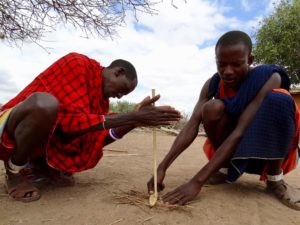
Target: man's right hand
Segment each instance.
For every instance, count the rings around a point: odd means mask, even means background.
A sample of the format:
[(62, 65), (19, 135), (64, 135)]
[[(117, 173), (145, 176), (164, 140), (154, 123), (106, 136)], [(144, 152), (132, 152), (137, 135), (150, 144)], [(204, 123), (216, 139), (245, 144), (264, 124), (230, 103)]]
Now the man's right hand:
[[(162, 191), (165, 187), (165, 185), (163, 183), (163, 179), (164, 181), (166, 171), (162, 169), (158, 168), (157, 171), (157, 189), (158, 191)], [(148, 194), (149, 192), (150, 194), (154, 192), (154, 178), (153, 175), (151, 179), (150, 177), (150, 179), (147, 183), (148, 190)]]

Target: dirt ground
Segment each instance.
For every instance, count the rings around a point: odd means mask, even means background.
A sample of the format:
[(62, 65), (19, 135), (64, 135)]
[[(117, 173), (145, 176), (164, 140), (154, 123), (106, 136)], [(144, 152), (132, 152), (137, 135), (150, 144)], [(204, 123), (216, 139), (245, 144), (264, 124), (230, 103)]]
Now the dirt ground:
[[(76, 182), (75, 187), (59, 188), (51, 186), (42, 187), (42, 197), (39, 201), (31, 203), (21, 203), (12, 201), (7, 197), (4, 186), (4, 171), (1, 164), (0, 171), (0, 225), (124, 225), (143, 225), (174, 225), (178, 224), (187, 225), (269, 225), (300, 225), (300, 212), (288, 208), (266, 192), (264, 184), (259, 181), (257, 176), (251, 175), (245, 175), (234, 184), (225, 184), (214, 186), (205, 186), (196, 199), (188, 207), (172, 208), (160, 205), (153, 208), (147, 206), (147, 193), (146, 184), (152, 173), (152, 132), (132, 132), (121, 140), (107, 147), (108, 151), (105, 151), (104, 156), (96, 168), (81, 173), (75, 174)], [(167, 192), (190, 179), (206, 161), (201, 149), (204, 139), (199, 137), (181, 157), (180, 156), (169, 169), (165, 180), (166, 188), (163, 193)], [(159, 162), (169, 149), (175, 137), (162, 133), (158, 133), (158, 160)], [(286, 181), (300, 191), (300, 168), (286, 176)], [(112, 150), (121, 150), (121, 152), (111, 151)]]

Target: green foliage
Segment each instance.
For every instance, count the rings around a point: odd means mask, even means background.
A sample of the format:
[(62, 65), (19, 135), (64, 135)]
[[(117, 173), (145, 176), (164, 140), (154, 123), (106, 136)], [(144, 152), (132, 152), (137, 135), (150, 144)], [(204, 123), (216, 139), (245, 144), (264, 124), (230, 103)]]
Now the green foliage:
[(131, 103), (127, 101), (119, 101), (115, 102), (110, 102), (110, 112), (121, 113), (126, 113), (132, 111), (133, 111), (134, 107), (135, 107), (136, 103)]
[(172, 125), (167, 126), (165, 127), (171, 128), (176, 130), (180, 130), (185, 126), (189, 119), (189, 118), (188, 114), (187, 114), (183, 112), (181, 112), (182, 116), (182, 117), (179, 121), (172, 124)]
[(256, 40), (254, 50), (254, 54), (256, 63), (278, 64), (286, 68), (290, 76), (292, 84), (299, 84), (300, 70), (300, 0), (282, 0), (277, 6), (272, 14), (261, 21), (260, 26), (254, 35)]

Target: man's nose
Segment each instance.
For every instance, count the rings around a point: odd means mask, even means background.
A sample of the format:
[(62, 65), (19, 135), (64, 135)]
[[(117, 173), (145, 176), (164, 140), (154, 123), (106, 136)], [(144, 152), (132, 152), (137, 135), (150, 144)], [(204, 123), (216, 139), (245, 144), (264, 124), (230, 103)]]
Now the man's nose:
[(233, 66), (227, 65), (224, 70), (224, 74), (233, 74), (234, 73), (232, 67)]

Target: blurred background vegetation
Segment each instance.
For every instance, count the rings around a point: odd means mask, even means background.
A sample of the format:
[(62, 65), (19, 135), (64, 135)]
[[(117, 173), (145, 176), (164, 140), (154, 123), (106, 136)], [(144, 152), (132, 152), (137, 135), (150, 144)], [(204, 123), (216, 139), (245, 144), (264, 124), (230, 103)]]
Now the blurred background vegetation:
[(254, 47), (254, 51), (255, 63), (277, 64), (284, 67), (287, 71), (290, 77), (291, 81), (293, 87), (299, 86), (300, 79), (300, 0), (281, 0), (272, 13), (261, 21), (254, 35), (255, 40)]

